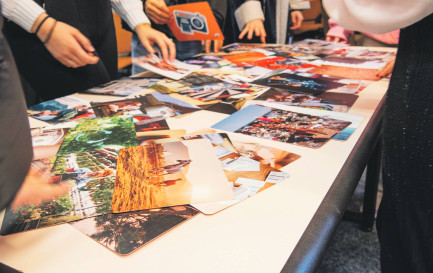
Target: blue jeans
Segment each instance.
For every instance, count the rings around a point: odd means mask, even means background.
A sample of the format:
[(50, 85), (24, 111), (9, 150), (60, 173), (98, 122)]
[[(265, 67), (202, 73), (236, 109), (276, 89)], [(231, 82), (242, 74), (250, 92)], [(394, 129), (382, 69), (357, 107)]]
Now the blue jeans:
[[(201, 41), (175, 41), (176, 49), (176, 59), (181, 60), (181, 61), (191, 57), (197, 54), (201, 53), (202, 50)], [(132, 37), (131, 48), (132, 46), (131, 52), (132, 58), (143, 56), (148, 54), (148, 52), (141, 43), (137, 35), (134, 33)], [(132, 75), (146, 71), (146, 70), (139, 66), (132, 64)]]

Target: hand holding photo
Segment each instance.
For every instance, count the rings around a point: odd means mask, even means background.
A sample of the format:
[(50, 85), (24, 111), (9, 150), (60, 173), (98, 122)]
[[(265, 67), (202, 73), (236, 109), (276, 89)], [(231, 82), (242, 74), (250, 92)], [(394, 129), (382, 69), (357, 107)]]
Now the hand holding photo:
[(187, 75), (201, 68), (199, 66), (186, 64), (177, 60), (171, 63), (165, 61), (161, 58), (154, 54), (149, 54), (147, 55), (138, 57), (133, 59), (133, 62), (139, 66), (145, 69), (161, 75), (173, 79), (178, 80)]

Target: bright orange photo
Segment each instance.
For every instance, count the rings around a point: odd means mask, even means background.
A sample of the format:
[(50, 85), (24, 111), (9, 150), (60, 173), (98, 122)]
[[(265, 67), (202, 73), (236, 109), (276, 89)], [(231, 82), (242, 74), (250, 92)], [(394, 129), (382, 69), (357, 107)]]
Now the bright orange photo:
[(168, 25), (177, 40), (181, 41), (198, 40), (224, 40), (224, 38), (220, 28), (208, 3), (209, 2), (197, 2), (199, 3), (194, 3), (170, 6), (169, 9), (172, 17)]

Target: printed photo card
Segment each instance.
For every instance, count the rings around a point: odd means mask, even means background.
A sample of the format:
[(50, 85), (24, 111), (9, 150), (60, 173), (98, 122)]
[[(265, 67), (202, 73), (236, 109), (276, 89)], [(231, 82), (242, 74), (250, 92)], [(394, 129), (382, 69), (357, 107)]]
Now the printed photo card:
[(184, 63), (177, 60), (175, 60), (172, 62), (166, 62), (160, 57), (154, 54), (149, 54), (135, 58), (132, 60), (136, 65), (140, 66), (145, 69), (153, 72), (160, 75), (173, 79), (178, 80), (191, 73), (201, 68), (198, 66)]
[(167, 208), (162, 208), (117, 214), (107, 214), (85, 219), (79, 221), (71, 222), (70, 225), (108, 249), (120, 255), (128, 255), (161, 236), (170, 230), (178, 226), (196, 216), (199, 212), (190, 206), (174, 206)]
[(85, 100), (73, 95), (70, 95), (43, 102), (29, 107), (28, 112), (29, 116), (42, 121), (54, 124), (91, 118), (94, 118), (95, 116), (90, 106), (89, 101)]
[(310, 148), (319, 148), (335, 135), (339, 133), (351, 124), (351, 122), (328, 117), (328, 113), (335, 113), (330, 111), (323, 111), (321, 116), (302, 113), (303, 109), (294, 106), (292, 111), (258, 105), (249, 105), (216, 124), (212, 126), (212, 128), (231, 132), (238, 133), (285, 143), (289, 143)]
[(112, 213), (118, 213), (154, 208), (207, 202), (232, 200), (234, 196), (220, 163), (214, 153), (210, 141), (206, 139), (198, 139), (196, 140), (171, 142), (165, 143), (152, 143), (142, 146), (132, 147), (120, 150), (115, 183), (112, 206)]
[(224, 40), (224, 37), (212, 11), (208, 2), (199, 2), (197, 3), (192, 3), (169, 6), (168, 8), (172, 17), (168, 24), (168, 26), (178, 41), (203, 40)]
[(143, 90), (156, 83), (162, 79), (155, 78), (133, 77), (126, 77), (120, 79), (109, 82), (96, 87), (88, 89), (82, 92), (83, 93), (96, 94), (103, 95), (124, 96), (128, 96)]

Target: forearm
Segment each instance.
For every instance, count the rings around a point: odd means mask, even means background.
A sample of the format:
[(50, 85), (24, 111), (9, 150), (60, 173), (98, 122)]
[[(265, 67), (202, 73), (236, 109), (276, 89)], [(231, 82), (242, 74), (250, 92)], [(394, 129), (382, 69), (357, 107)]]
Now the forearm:
[(128, 25), (131, 29), (135, 29), (139, 24), (144, 23), (150, 23), (149, 19), (148, 19), (143, 10), (143, 4), (141, 0), (111, 0), (112, 7), (116, 12)]
[(235, 17), (240, 31), (241, 30), (242, 31), (247, 23), (251, 21), (259, 19), (264, 21), (264, 16), (260, 1), (252, 0), (246, 0), (240, 7), (235, 10)]
[(1, 0), (2, 14), (7, 18), (20, 26), (27, 31), (30, 32), (34, 31), (35, 27), (33, 26), (37, 26), (37, 19), (46, 11), (35, 2), (31, 0)]
[(433, 12), (433, 6), (430, 0), (380, 0), (324, 0), (323, 4), (329, 16), (346, 29), (375, 33), (383, 33), (402, 28), (410, 25), (425, 17)]
[(301, 10), (310, 9), (310, 5), (309, 1), (301, 0), (290, 0), (289, 2), (290, 10)]

